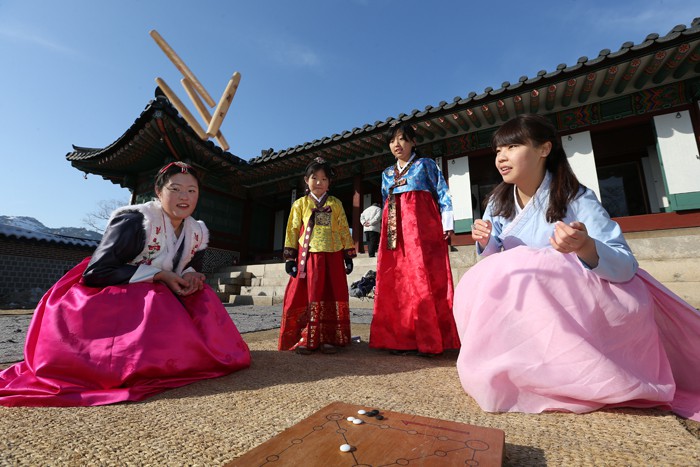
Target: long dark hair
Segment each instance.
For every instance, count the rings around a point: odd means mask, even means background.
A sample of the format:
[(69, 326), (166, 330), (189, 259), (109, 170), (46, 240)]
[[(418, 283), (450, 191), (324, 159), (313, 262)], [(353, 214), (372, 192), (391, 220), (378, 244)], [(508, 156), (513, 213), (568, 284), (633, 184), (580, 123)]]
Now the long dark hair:
[[(547, 222), (553, 223), (564, 218), (569, 203), (576, 198), (581, 188), (585, 188), (578, 180), (571, 169), (554, 125), (544, 117), (532, 114), (524, 114), (515, 117), (507, 122), (496, 131), (492, 138), (492, 147), (495, 151), (498, 147), (513, 144), (531, 144), (537, 147), (550, 141), (552, 148), (546, 159), (545, 168), (552, 176), (551, 186), (546, 217)], [(515, 204), (513, 192), (513, 184), (502, 182), (488, 195), (487, 199), (493, 204), (492, 214), (510, 219), (515, 216)]]

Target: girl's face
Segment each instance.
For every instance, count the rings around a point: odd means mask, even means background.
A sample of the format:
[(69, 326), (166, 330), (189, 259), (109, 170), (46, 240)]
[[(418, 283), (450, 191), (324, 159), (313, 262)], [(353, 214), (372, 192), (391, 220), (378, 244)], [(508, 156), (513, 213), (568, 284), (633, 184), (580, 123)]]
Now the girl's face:
[(318, 198), (328, 191), (330, 182), (324, 170), (320, 169), (311, 174), (308, 178), (305, 178), (305, 181), (309, 188), (310, 192), (314, 194)]
[(170, 177), (170, 178), (157, 195), (162, 205), (163, 210), (170, 219), (173, 224), (179, 224), (186, 218), (191, 216), (196, 207), (199, 194), (199, 187), (195, 177), (187, 173), (177, 173)]
[(535, 189), (541, 181), (544, 175), (546, 158), (551, 150), (551, 143), (547, 142), (537, 147), (529, 142), (527, 144), (515, 143), (496, 147), (496, 153), (495, 164), (505, 183), (513, 184), (521, 188), (531, 188), (534, 183)]
[(404, 136), (403, 132), (397, 132), (393, 139), (389, 142), (390, 149), (395, 158), (403, 162), (407, 162), (411, 158), (412, 151), (415, 146), (415, 142), (411, 140)]

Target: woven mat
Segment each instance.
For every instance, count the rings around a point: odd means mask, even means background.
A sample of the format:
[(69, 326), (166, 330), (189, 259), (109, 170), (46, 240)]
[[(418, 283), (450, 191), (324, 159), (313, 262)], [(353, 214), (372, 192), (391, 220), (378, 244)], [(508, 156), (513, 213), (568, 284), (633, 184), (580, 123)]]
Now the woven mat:
[(15, 465), (145, 465), (221, 465), (239, 456), (330, 403), (336, 401), (501, 429), (506, 433), (505, 465), (700, 465), (700, 441), (679, 418), (668, 412), (626, 409), (606, 410), (584, 415), (562, 414), (490, 414), (483, 412), (461, 388), (455, 367), (456, 352), (433, 359), (394, 356), (367, 348), (368, 325), (353, 325), (353, 334), (362, 336), (363, 341), (337, 354), (304, 356), (276, 351), (277, 330), (244, 334), (251, 348), (253, 361), (251, 368), (222, 378), (204, 381), (163, 393), (144, 402), (85, 408), (0, 408), (0, 464)]

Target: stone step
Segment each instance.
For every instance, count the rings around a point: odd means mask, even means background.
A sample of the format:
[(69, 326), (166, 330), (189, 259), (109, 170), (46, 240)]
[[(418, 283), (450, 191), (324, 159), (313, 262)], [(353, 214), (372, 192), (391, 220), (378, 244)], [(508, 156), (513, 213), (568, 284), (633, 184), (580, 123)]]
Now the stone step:
[(646, 260), (639, 260), (640, 267), (664, 284), (675, 282), (700, 282), (700, 258), (676, 258), (672, 259)]
[(236, 295), (240, 294), (241, 289), (241, 285), (227, 284), (220, 284), (216, 286), (212, 286), (215, 292), (224, 294), (225, 295), (230, 295), (232, 294)]
[(207, 276), (206, 282), (213, 287), (217, 285), (251, 285), (251, 281), (256, 278), (232, 277), (227, 277), (223, 276), (215, 277), (210, 277), (213, 275), (209, 274)]
[(210, 273), (209, 276), (217, 278), (221, 277), (222, 278), (243, 278), (245, 279), (254, 277), (251, 272), (243, 271), (225, 271), (221, 269), (216, 272)]
[(268, 278), (281, 279), (288, 279), (289, 277), (284, 268), (282, 268), (278, 270), (277, 269), (268, 271), (266, 271), (264, 275), (256, 278), (258, 278), (263, 277), (267, 279)]
[(286, 286), (245, 286), (241, 288), (240, 295), (263, 296), (284, 296)]
[(245, 272), (252, 275), (249, 277), (256, 276), (260, 276), (264, 275), (266, 264), (254, 264), (252, 265), (240, 265), (224, 267), (218, 269), (219, 274), (220, 273)]
[(257, 277), (252, 279), (250, 284), (246, 285), (253, 286), (286, 286), (289, 281), (289, 275), (286, 274), (278, 276), (277, 275), (268, 277), (267, 275), (261, 277)]
[(646, 232), (633, 232), (625, 234), (625, 238), (638, 261), (651, 260), (668, 260), (680, 258), (700, 258), (700, 228), (685, 228), (683, 229), (674, 229)]
[(231, 305), (244, 305), (267, 306), (271, 306), (283, 303), (283, 297), (254, 296), (248, 295), (231, 295), (223, 293), (218, 293), (217, 295), (222, 302)]

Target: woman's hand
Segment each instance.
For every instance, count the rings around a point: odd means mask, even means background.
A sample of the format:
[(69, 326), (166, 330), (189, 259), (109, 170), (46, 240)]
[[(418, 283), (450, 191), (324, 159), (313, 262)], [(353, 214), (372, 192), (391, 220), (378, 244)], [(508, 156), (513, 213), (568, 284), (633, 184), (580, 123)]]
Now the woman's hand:
[(161, 271), (154, 275), (153, 280), (162, 282), (175, 294), (180, 296), (184, 296), (193, 292), (190, 289), (190, 285), (185, 279), (170, 271)]
[(444, 231), (444, 239), (445, 241), (449, 241), (451, 238), (454, 232), (453, 230), (448, 230), (450, 231)]
[(346, 258), (344, 259), (345, 267), (345, 271), (346, 275), (348, 275), (353, 271), (353, 267), (354, 267), (352, 258)]
[(597, 267), (599, 259), (594, 241), (588, 234), (585, 224), (577, 221), (572, 222), (568, 225), (560, 221), (555, 224), (554, 234), (550, 238), (550, 243), (555, 250), (564, 253), (576, 253), (578, 257), (590, 267), (593, 268)]
[(182, 277), (189, 285), (189, 289), (184, 291), (182, 295), (188, 295), (195, 292), (202, 290), (204, 287), (206, 276), (203, 274), (195, 271), (185, 273)]
[(285, 272), (290, 276), (295, 278), (297, 274), (297, 270), (296, 261), (292, 260), (289, 260), (285, 262)]
[(485, 221), (481, 219), (478, 219), (474, 221), (472, 228), (472, 237), (474, 241), (478, 242), (482, 249), (485, 249), (487, 246), (491, 235), (492, 229), (492, 223), (489, 221)]

